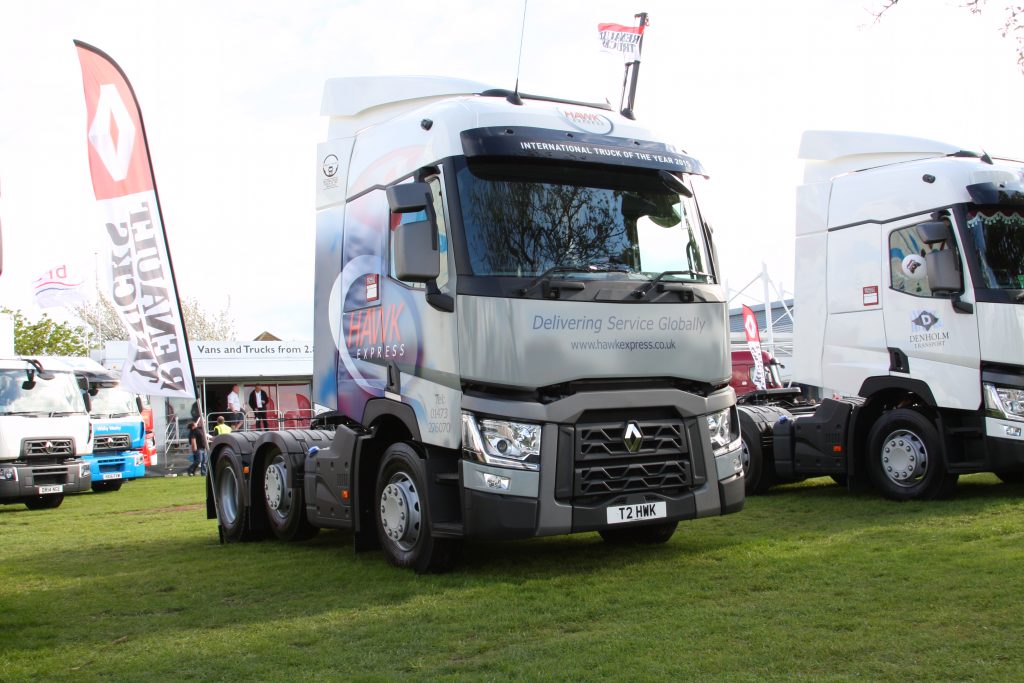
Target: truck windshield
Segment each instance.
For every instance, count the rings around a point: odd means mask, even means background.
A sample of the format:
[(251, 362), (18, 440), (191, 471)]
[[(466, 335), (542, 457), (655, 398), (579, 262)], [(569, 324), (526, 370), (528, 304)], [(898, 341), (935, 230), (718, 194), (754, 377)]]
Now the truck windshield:
[(72, 373), (66, 372), (52, 372), (52, 379), (43, 379), (36, 373), (33, 386), (26, 389), (24, 385), (29, 376), (24, 369), (0, 369), (0, 415), (20, 414), (24, 415), (47, 416), (54, 414), (85, 413), (85, 406), (78, 385)]
[(534, 277), (556, 267), (563, 271), (580, 269), (571, 277), (647, 279), (707, 281), (711, 279), (708, 252), (694, 200), (668, 188), (655, 172), (503, 163), (473, 161), (459, 168), (457, 178), (462, 220), (468, 253), (474, 276)]
[(978, 252), (981, 273), (985, 286), (994, 289), (1024, 289), (1024, 214), (1018, 209), (1002, 208), (973, 207), (967, 211), (968, 232)]
[(95, 396), (91, 396), (91, 414), (95, 416), (105, 416), (109, 417), (118, 416), (140, 415), (135, 398), (135, 395), (117, 386), (100, 386)]

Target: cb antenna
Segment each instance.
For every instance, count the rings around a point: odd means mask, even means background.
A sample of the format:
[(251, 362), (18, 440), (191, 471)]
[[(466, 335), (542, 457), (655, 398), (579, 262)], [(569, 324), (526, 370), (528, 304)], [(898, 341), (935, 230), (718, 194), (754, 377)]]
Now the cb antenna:
[(523, 0), (523, 14), (521, 24), (521, 30), (519, 50), (517, 61), (516, 79), (514, 92), (507, 98), (510, 103), (517, 105), (521, 105), (522, 101), (519, 95), (518, 91), (521, 62), (525, 32), (525, 24), (528, 0)]

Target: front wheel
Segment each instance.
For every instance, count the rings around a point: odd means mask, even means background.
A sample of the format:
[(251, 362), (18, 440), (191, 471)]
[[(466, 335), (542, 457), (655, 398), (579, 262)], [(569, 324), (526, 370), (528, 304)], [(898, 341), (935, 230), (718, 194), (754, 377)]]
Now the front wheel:
[(264, 501), (271, 530), (278, 539), (288, 541), (304, 540), (315, 536), (320, 529), (311, 525), (306, 516), (303, 486), (289, 486), (289, 480), (295, 480), (290, 469), (292, 465), (283, 453), (278, 452), (267, 458), (263, 476)]
[(449, 570), (457, 558), (461, 546), (458, 540), (435, 538), (430, 531), (430, 520), (423, 460), (409, 444), (399, 443), (389, 447), (381, 460), (376, 483), (376, 525), (381, 545), (389, 561), (395, 566), (411, 568), (418, 573), (435, 573)]
[(604, 542), (614, 545), (637, 544), (662, 544), (670, 540), (676, 530), (678, 523), (677, 521), (648, 525), (622, 528), (616, 527), (600, 530), (599, 533)]
[(113, 480), (109, 481), (96, 481), (91, 483), (92, 492), (93, 491), (98, 493), (118, 491), (122, 485), (122, 480)]
[(59, 507), (62, 503), (64, 498), (64, 494), (48, 494), (29, 497), (23, 500), (24, 503), (29, 510), (34, 510), (51, 509)]
[(933, 499), (951, 495), (955, 488), (957, 476), (946, 472), (943, 442), (935, 426), (927, 417), (915, 410), (902, 408), (885, 412), (872, 427), (868, 441), (868, 472), (874, 484), (884, 496), (892, 500)]

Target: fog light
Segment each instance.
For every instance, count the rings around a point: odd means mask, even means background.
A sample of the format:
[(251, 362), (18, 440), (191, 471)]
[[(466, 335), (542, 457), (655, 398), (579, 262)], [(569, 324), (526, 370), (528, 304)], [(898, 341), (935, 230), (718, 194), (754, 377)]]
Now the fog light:
[(0, 467), (0, 480), (6, 480), (17, 481), (17, 468), (13, 467)]
[(487, 487), (491, 489), (500, 490), (504, 491), (509, 489), (510, 483), (510, 478), (504, 476), (488, 473), (483, 473), (484, 481)]
[(1022, 429), (1019, 427), (1008, 426), (1004, 425), (1004, 430), (1006, 435), (1012, 437), (1019, 438), (1022, 433)]

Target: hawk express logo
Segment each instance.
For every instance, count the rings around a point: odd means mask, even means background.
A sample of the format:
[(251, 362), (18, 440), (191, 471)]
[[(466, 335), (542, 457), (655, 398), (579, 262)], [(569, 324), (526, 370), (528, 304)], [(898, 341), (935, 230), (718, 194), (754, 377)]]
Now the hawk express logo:
[(933, 312), (925, 310), (912, 310), (911, 315), (911, 332), (909, 340), (913, 348), (921, 350), (939, 348), (943, 347), (949, 338), (949, 332), (943, 330), (943, 324), (939, 317)]

